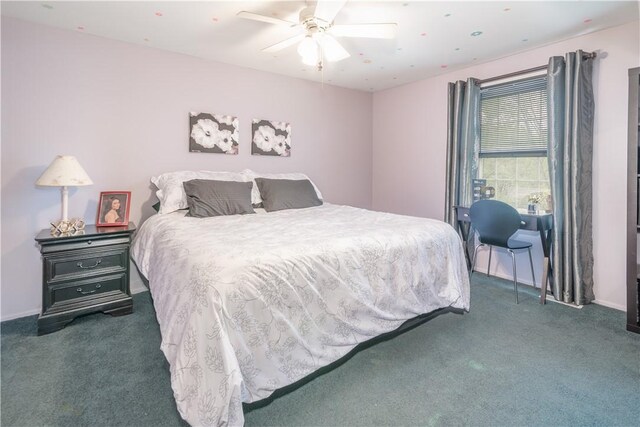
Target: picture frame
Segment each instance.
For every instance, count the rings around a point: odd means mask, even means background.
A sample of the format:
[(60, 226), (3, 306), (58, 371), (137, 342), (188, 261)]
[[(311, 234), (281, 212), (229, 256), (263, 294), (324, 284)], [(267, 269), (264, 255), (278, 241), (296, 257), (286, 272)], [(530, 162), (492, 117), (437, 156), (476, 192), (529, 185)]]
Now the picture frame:
[(263, 119), (252, 119), (252, 134), (251, 155), (289, 157), (291, 156), (291, 124), (287, 122), (283, 122)]
[(189, 112), (189, 152), (196, 153), (213, 153), (233, 155), (237, 155), (239, 151), (239, 121), (238, 117), (230, 115), (206, 113), (202, 112)]
[(131, 191), (105, 191), (100, 193), (97, 212), (96, 227), (110, 227), (127, 226), (129, 222), (129, 218), (131, 195)]

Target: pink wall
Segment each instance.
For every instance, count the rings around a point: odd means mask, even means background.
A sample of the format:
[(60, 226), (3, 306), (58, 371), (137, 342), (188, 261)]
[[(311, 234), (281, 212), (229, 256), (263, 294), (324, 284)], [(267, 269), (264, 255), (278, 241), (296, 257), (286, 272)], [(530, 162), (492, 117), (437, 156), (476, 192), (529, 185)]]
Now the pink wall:
[[(388, 90), (374, 93), (373, 101), (373, 209), (443, 219), (444, 205), (447, 106), (447, 82), (474, 77), (481, 79), (546, 64), (549, 57), (580, 49), (599, 52), (600, 58), (595, 62), (594, 75), (595, 102), (594, 157), (593, 161), (595, 290), (597, 302), (624, 310), (626, 302), (625, 259), (626, 177), (628, 69), (640, 65), (639, 26), (636, 22), (535, 49), (522, 53)], [(510, 278), (510, 263), (506, 257), (500, 260), (497, 273)], [(525, 282), (531, 280), (525, 255), (519, 269)], [(482, 271), (486, 271), (482, 258), (478, 258)]]
[[(601, 51), (595, 68), (596, 110), (594, 161), (594, 226), (596, 293), (599, 302), (622, 309), (625, 304), (624, 231), (626, 169), (627, 69), (639, 65), (638, 22), (629, 24), (374, 94), (353, 91), (228, 65), (28, 23), (2, 17), (2, 77), (1, 218), (2, 226), (1, 319), (32, 313), (40, 308), (40, 261), (33, 235), (59, 216), (59, 191), (34, 187), (35, 180), (57, 154), (74, 154), (95, 182), (94, 186), (71, 190), (70, 215), (94, 220), (98, 192), (113, 189), (133, 191), (132, 220), (136, 222), (150, 213), (152, 198), (148, 177), (165, 171), (183, 169), (289, 171), (304, 171), (316, 181), (328, 201), (407, 214), (438, 218), (443, 217), (446, 131), (446, 83), (471, 76), (484, 78), (546, 63), (548, 57), (580, 48)], [(187, 153), (188, 112), (193, 110), (238, 115), (241, 121), (240, 152), (238, 156)], [(253, 117), (290, 121), (293, 125), (293, 147), (290, 159), (250, 156), (250, 122)], [(497, 273), (508, 275), (503, 259)], [(528, 281), (526, 263), (518, 269)]]
[[(148, 179), (153, 175), (172, 170), (241, 170), (245, 168), (273, 172), (302, 171), (314, 179), (328, 202), (370, 207), (372, 155), (371, 94), (267, 73), (24, 22), (2, 16), (2, 238), (1, 307), (3, 319), (34, 313), (41, 305), (41, 285), (39, 252), (33, 239), (37, 232), (59, 217), (60, 202), (58, 189), (35, 187), (34, 182), (57, 154), (74, 154), (94, 181), (94, 186), (70, 190), (69, 214), (94, 223), (98, 193), (103, 190), (129, 190), (133, 191), (131, 220), (139, 223), (141, 216), (149, 216), (152, 194)], [(191, 110), (236, 115), (240, 118), (240, 154), (236, 156), (188, 153), (188, 114)], [(292, 155), (289, 159), (250, 156), (250, 125), (252, 117), (292, 122)]]

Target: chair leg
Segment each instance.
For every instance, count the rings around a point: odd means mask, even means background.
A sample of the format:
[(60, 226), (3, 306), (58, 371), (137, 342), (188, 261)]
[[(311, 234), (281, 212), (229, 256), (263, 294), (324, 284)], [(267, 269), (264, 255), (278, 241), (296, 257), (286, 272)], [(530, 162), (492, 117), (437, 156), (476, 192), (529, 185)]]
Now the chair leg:
[(534, 267), (532, 257), (531, 249), (529, 246), (528, 250), (530, 262), (532, 276), (533, 286), (535, 290), (536, 284), (535, 275), (534, 271)]
[(491, 275), (490, 274), (490, 271), (492, 255), (492, 247), (493, 246), (489, 245), (490, 250), (488, 264), (487, 272), (487, 276)]
[(474, 269), (477, 257), (477, 253), (478, 249), (482, 246), (484, 246), (484, 244), (480, 244), (475, 247), (472, 260), (471, 261), (471, 265), (470, 274), (469, 272), (470, 279)]
[(516, 304), (518, 304), (518, 297), (517, 278), (517, 274), (516, 263), (515, 254), (512, 250), (508, 250), (508, 251), (511, 255), (512, 258), (513, 272), (514, 288), (515, 292)]

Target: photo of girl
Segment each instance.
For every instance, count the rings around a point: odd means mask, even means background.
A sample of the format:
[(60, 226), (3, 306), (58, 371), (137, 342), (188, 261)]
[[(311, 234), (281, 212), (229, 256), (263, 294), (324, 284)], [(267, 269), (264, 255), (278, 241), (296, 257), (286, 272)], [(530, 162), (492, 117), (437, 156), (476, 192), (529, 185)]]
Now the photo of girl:
[(108, 192), (101, 192), (100, 194), (98, 210), (97, 226), (122, 226), (128, 224), (130, 197), (131, 193), (122, 191), (112, 191)]
[(120, 206), (121, 204), (118, 198), (114, 197), (110, 197), (107, 203), (106, 208), (107, 212), (104, 216), (104, 222), (110, 224), (114, 223), (121, 222), (121, 219), (119, 213)]

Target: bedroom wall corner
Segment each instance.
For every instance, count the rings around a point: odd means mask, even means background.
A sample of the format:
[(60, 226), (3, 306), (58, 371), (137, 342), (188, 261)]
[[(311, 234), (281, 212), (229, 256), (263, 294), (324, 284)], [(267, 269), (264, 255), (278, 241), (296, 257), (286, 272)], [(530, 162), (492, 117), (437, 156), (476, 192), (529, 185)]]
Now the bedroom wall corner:
[[(630, 23), (570, 39), (391, 89), (374, 93), (373, 104), (373, 186), (372, 201), (374, 209), (442, 219), (444, 215), (445, 164), (447, 129), (447, 83), (470, 77), (482, 79), (546, 64), (549, 57), (580, 49), (598, 52), (600, 57), (594, 64), (594, 89), (596, 106), (594, 130), (593, 199), (594, 274), (596, 303), (622, 309), (626, 306), (625, 256), (626, 174), (628, 69), (640, 65), (639, 22)], [(510, 261), (506, 254), (499, 254), (498, 273), (510, 278)], [(523, 282), (532, 282), (525, 259), (518, 270), (523, 272)], [(523, 239), (534, 239), (536, 259), (541, 260), (540, 242), (533, 237), (524, 235)], [(478, 269), (485, 272), (488, 256), (479, 253)], [(397, 123), (402, 123), (402, 138), (396, 138)], [(388, 141), (396, 141), (398, 145), (392, 150), (387, 149)]]
[[(174, 170), (221, 170), (238, 171), (248, 168), (263, 172), (304, 172), (316, 182), (328, 202), (370, 208), (372, 193), (372, 94), (200, 59), (188, 56), (26, 22), (2, 16), (1, 25), (2, 84), (1, 185), (1, 299), (0, 316), (2, 320), (38, 312), (41, 302), (41, 264), (34, 235), (60, 215), (60, 192), (54, 188), (36, 188), (35, 181), (58, 153), (75, 155), (94, 182), (94, 186), (70, 188), (69, 215), (94, 223), (99, 192), (109, 190), (132, 190), (131, 220), (136, 223), (152, 214), (151, 205), (156, 202), (149, 180), (151, 176)], [(189, 115), (192, 111), (237, 115), (240, 120), (240, 153), (236, 155), (188, 153)], [(288, 121), (292, 124), (292, 153), (290, 158), (251, 156), (250, 151), (252, 118)], [(132, 290), (144, 290), (143, 286), (133, 276)]]

